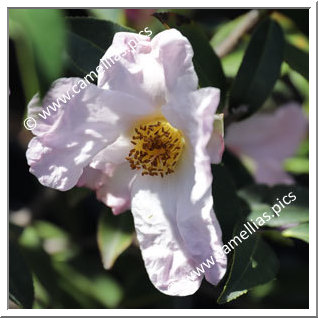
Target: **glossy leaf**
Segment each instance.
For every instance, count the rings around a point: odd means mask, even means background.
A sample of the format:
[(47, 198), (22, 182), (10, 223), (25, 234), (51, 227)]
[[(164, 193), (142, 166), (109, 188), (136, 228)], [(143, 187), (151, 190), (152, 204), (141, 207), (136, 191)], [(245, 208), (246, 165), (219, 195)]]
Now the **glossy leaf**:
[(214, 210), (221, 227), (222, 231), (222, 236), (223, 242), (226, 242), (232, 238), (234, 231), (235, 226), (237, 222), (241, 219), (242, 215), (240, 211), (240, 203), (238, 198), (236, 194), (236, 189), (230, 174), (227, 169), (227, 168), (221, 165), (212, 165), (212, 172), (213, 176), (212, 191), (214, 202)]
[(94, 18), (80, 17), (68, 17), (66, 20), (70, 28), (68, 35), (68, 45), (67, 54), (72, 64), (76, 69), (78, 73), (77, 74), (82, 76), (96, 70), (96, 68), (99, 64), (99, 60), (101, 59), (105, 52), (112, 43), (113, 37), (116, 32), (134, 32), (134, 30), (129, 28), (124, 27), (109, 21), (99, 20)]
[(110, 269), (114, 264), (116, 260), (120, 255), (123, 252), (131, 245), (133, 238), (134, 233), (133, 228), (132, 216), (128, 212), (115, 216), (110, 212), (112, 211), (108, 210), (101, 215), (98, 225), (97, 240), (103, 263), (105, 269)]
[(222, 66), (227, 77), (235, 78), (243, 59), (246, 45), (245, 44), (240, 45), (236, 50), (223, 57), (221, 61), (222, 62)]
[(294, 246), (294, 243), (292, 239), (284, 236), (283, 237), (282, 232), (276, 229), (270, 229), (268, 230), (263, 230), (262, 233), (262, 237), (269, 240), (274, 242), (275, 243), (284, 246)]
[(84, 38), (74, 33), (69, 32), (68, 35), (68, 56), (70, 60), (70, 64), (75, 68), (76, 75), (80, 76), (84, 76), (92, 71), (96, 72), (96, 68), (99, 64), (99, 60), (101, 59), (105, 52), (98, 47), (97, 47), (92, 43)]
[(178, 14), (172, 13), (155, 13), (154, 16), (160, 20), (166, 27), (178, 29), (185, 37), (187, 37), (191, 44), (194, 52), (193, 63), (199, 79), (199, 83), (200, 87), (206, 87), (210, 86), (219, 88), (221, 91), (221, 102), (218, 111), (223, 109), (226, 90), (226, 79), (222, 67), (221, 62), (210, 45), (208, 40), (201, 28), (187, 18)]
[(305, 78), (308, 80), (309, 78), (309, 54), (300, 49), (293, 45), (287, 42), (286, 43), (284, 53), (284, 59), (288, 64), (289, 66), (299, 73)]
[(93, 9), (89, 9), (90, 13), (97, 18), (116, 23), (124, 24), (126, 22), (125, 9), (112, 9), (106, 8), (108, 9), (103, 9), (99, 8), (97, 9), (91, 8)]
[(62, 53), (65, 46), (66, 36), (66, 28), (62, 10), (54, 9), (10, 9), (10, 18), (18, 24), (20, 31), (26, 34), (25, 38), (30, 38), (32, 47), (34, 50), (35, 59), (37, 63), (36, 65), (42, 96), (46, 92), (52, 81), (60, 77), (62, 73), (63, 65)]
[(229, 171), (230, 172), (236, 187), (238, 189), (242, 188), (255, 183), (253, 177), (250, 173), (242, 163), (240, 159), (239, 159), (232, 153), (228, 150), (226, 149), (223, 154), (222, 160), (225, 166)]
[(55, 264), (56, 269), (64, 283), (65, 288), (65, 292), (73, 294), (75, 293), (74, 297), (82, 306), (85, 305), (89, 307), (96, 308), (91, 306), (97, 306), (101, 303), (104, 308), (116, 308), (122, 299), (123, 291), (121, 287), (113, 277), (105, 272), (101, 273), (95, 269), (95, 272), (91, 273), (87, 271), (80, 270), (69, 264), (60, 262)]
[(58, 304), (59, 299), (61, 291), (58, 285), (58, 276), (52, 265), (52, 260), (48, 254), (45, 251), (42, 246), (41, 238), (38, 235), (36, 229), (32, 226), (28, 226), (23, 232), (19, 240), (19, 244), (23, 247), (23, 256), (27, 259), (32, 271), (46, 291), (49, 293), (56, 304)]
[(246, 293), (250, 289), (269, 282), (275, 278), (279, 266), (277, 257), (269, 246), (269, 245), (264, 242), (259, 235), (254, 234), (241, 243), (235, 248), (234, 253), (233, 260), (228, 278), (223, 290), (217, 302), (221, 304), (231, 301)]
[(241, 24), (244, 19), (246, 15), (247, 14), (244, 14), (239, 16), (234, 19), (221, 24), (221, 25), (217, 27), (216, 31), (210, 41), (210, 43), (214, 49), (219, 45)]
[(282, 233), (283, 236), (288, 237), (296, 238), (304, 241), (308, 243), (309, 243), (309, 223), (303, 223), (285, 230)]
[(292, 173), (296, 174), (309, 173), (309, 160), (308, 158), (294, 157), (295, 158), (290, 158), (286, 160), (285, 159), (284, 166), (285, 170)]
[(260, 19), (265, 15), (267, 10), (261, 10), (253, 9), (233, 19), (221, 24), (216, 30), (210, 42), (218, 56), (223, 58), (235, 50), (236, 46), (246, 37), (249, 32)]
[(271, 92), (280, 74), (280, 70), (284, 54), (284, 38), (283, 33), (279, 25), (274, 21), (270, 19), (265, 19), (257, 28), (253, 34), (250, 42), (248, 46), (241, 65), (236, 78), (233, 84), (230, 94), (230, 102), (229, 109), (231, 113), (235, 113), (238, 118), (244, 118), (249, 116), (258, 110), (263, 104)]
[[(259, 217), (261, 217), (265, 211), (272, 218), (264, 225), (271, 227), (275, 227), (288, 226), (306, 222), (309, 220), (308, 195), (308, 190), (304, 188), (292, 186), (277, 186), (270, 188), (266, 186), (255, 185), (243, 189), (239, 191), (239, 195), (248, 202), (251, 211), (248, 217), (249, 221), (251, 219), (255, 220)], [(287, 194), (294, 195), (296, 198), (292, 200)], [(286, 202), (290, 202), (288, 205), (283, 202), (285, 197)], [(275, 215), (274, 209), (279, 214)], [(282, 209), (281, 203), (284, 207)]]
[(34, 295), (34, 290), (33, 285), (32, 276), (26, 263), (18, 248), (14, 243), (10, 241), (9, 244), (9, 295), (10, 299), (18, 305), (23, 308), (32, 308), (32, 306)]
[[(250, 288), (266, 283), (274, 278), (277, 272), (278, 262), (275, 255), (270, 248), (257, 234), (253, 234), (244, 241), (235, 246), (232, 258), (229, 258), (229, 272), (225, 286), (218, 300), (219, 304), (231, 301), (247, 292)], [(243, 213), (239, 199), (236, 194), (236, 190), (230, 175), (225, 167), (218, 165), (212, 165), (213, 179), (213, 187), (214, 209), (221, 226), (223, 235), (223, 244), (227, 245), (241, 230), (245, 229), (242, 224), (243, 217)]]

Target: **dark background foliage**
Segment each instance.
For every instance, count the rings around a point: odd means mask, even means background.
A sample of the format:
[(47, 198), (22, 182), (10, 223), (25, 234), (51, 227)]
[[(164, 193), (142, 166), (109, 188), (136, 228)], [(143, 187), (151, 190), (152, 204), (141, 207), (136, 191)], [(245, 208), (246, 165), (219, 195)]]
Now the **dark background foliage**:
[[(256, 276), (260, 279), (254, 283), (252, 275), (245, 277), (253, 286), (240, 287), (240, 297), (234, 300), (229, 296), (233, 284), (237, 284), (235, 276), (236, 263), (230, 263), (233, 269), (217, 288), (204, 281), (198, 292), (190, 297), (169, 297), (157, 291), (149, 281), (133, 231), (131, 214), (127, 213), (116, 218), (104, 205), (96, 200), (94, 193), (88, 190), (75, 188), (67, 192), (60, 192), (43, 187), (29, 171), (25, 156), (26, 146), (33, 135), (22, 126), (28, 101), (39, 90), (43, 97), (53, 79), (63, 76), (82, 76), (91, 71), (111, 41), (113, 33), (108, 33), (107, 41), (104, 33), (110, 32), (109, 22), (99, 21), (100, 30), (90, 39), (84, 20), (89, 17), (115, 21), (138, 31), (147, 26), (156, 33), (164, 29), (163, 24), (178, 28), (191, 42), (195, 52), (194, 64), (200, 79), (200, 86), (214, 86), (222, 88), (222, 100), (219, 110), (229, 110), (224, 124), (247, 117), (268, 103), (277, 105), (291, 99), (299, 101), (308, 109), (308, 10), (296, 9), (262, 10), (260, 19), (240, 39), (236, 46), (220, 60), (216, 53), (221, 40), (235, 27), (239, 17), (248, 14), (251, 10), (225, 9), (170, 10), (167, 14), (165, 10), (146, 10), (57, 10), (52, 22), (60, 25), (56, 29), (60, 36), (52, 50), (61, 55), (59, 63), (54, 64), (51, 74), (43, 71), (47, 61), (39, 56), (37, 44), (32, 37), (33, 32), (37, 34), (42, 30), (30, 28), (29, 39), (22, 41), (18, 24), (28, 27), (30, 23), (37, 23), (33, 15), (29, 21), (9, 11), (10, 25), (9, 54), (9, 148), (10, 306), (28, 308), (308, 308), (309, 281), (308, 260), (308, 244), (302, 240), (284, 237), (277, 228), (267, 228), (234, 252), (242, 259), (255, 257), (248, 250), (258, 248), (256, 258), (262, 263)], [(237, 157), (226, 150), (222, 166), (213, 166), (214, 181), (213, 192), (216, 212), (221, 224), (225, 241), (231, 238), (236, 225), (254, 210), (255, 196), (248, 196), (258, 189), (252, 177)], [(295, 192), (302, 188), (300, 196), (308, 204), (308, 140), (300, 151), (289, 163), (288, 170), (296, 179)], [(272, 68), (264, 87), (256, 94), (250, 94), (246, 87), (251, 86), (255, 92), (259, 89), (254, 80), (258, 75), (254, 69)], [(262, 188), (262, 204), (271, 205), (270, 196), (281, 193), (281, 188)], [(278, 266), (266, 263), (265, 253), (277, 261)], [(276, 275), (264, 277), (264, 268), (270, 268)], [(247, 103), (250, 107), (242, 113), (239, 108), (240, 103)], [(117, 239), (116, 252), (110, 252), (108, 244), (112, 244)], [(86, 58), (76, 54), (80, 48), (88, 51)], [(54, 37), (52, 30), (45, 30), (47, 37)], [(112, 32), (119, 31), (118, 26), (112, 26)], [(98, 49), (99, 42), (105, 46)], [(253, 273), (248, 269), (248, 276)]]

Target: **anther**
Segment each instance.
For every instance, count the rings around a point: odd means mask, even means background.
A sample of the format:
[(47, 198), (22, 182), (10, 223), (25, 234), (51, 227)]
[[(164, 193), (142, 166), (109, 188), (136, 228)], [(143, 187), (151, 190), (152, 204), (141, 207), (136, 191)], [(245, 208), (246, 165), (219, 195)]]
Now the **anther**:
[(180, 131), (171, 126), (167, 121), (152, 121), (151, 122), (134, 128), (134, 133), (131, 139), (131, 143), (135, 146), (129, 151), (129, 155), (125, 159), (129, 161), (131, 169), (136, 169), (142, 171), (141, 175), (159, 176), (163, 178), (164, 176), (173, 173), (181, 156), (184, 145), (184, 140)]

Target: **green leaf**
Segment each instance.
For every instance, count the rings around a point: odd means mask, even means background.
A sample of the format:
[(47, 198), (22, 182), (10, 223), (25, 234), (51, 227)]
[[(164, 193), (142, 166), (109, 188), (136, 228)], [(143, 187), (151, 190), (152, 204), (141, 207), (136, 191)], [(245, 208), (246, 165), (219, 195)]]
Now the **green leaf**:
[(78, 248), (71, 241), (67, 232), (66, 232), (61, 228), (54, 224), (50, 222), (44, 221), (33, 221), (33, 226), (38, 236), (43, 242), (43, 246), (46, 252), (50, 254), (50, 256), (56, 260), (60, 261), (64, 261), (73, 257), (78, 252)]
[(58, 278), (57, 274), (52, 265), (52, 261), (49, 255), (43, 250), (41, 240), (36, 230), (33, 226), (28, 226), (23, 232), (19, 239), (19, 243), (23, 248), (23, 255), (28, 261), (33, 272), (36, 276), (41, 284), (47, 291), (55, 302), (59, 302), (60, 293), (60, 289), (58, 285)]
[(274, 85), (280, 74), (280, 70), (283, 60), (285, 43), (283, 33), (279, 25), (274, 21), (270, 19), (265, 19), (256, 29), (247, 48), (246, 52), (230, 93), (230, 102), (229, 109), (231, 113), (235, 113), (238, 118), (244, 118), (249, 116), (258, 110), (265, 101), (273, 89)]
[(269, 229), (271, 230), (263, 230), (262, 233), (262, 237), (271, 241), (272, 241), (277, 244), (285, 246), (294, 246), (294, 244), (293, 240), (287, 237), (283, 236), (281, 231), (273, 229)]
[(224, 242), (228, 241), (232, 238), (234, 231), (235, 226), (237, 222), (241, 219), (242, 215), (240, 212), (240, 203), (238, 198), (236, 194), (236, 190), (232, 179), (226, 167), (219, 165), (212, 165), (213, 182), (212, 187), (212, 191), (214, 202), (214, 210), (221, 227), (222, 231), (222, 237)]
[(229, 276), (222, 292), (218, 299), (218, 303), (221, 304), (231, 301), (246, 293), (250, 289), (269, 282), (275, 278), (279, 266), (277, 257), (269, 246), (258, 235), (254, 234), (253, 236), (249, 237), (235, 248), (234, 254)]
[(32, 308), (33, 301), (34, 297), (34, 290), (33, 285), (32, 276), (26, 263), (17, 246), (13, 242), (9, 241), (9, 298), (13, 301), (18, 305), (23, 308)]
[[(242, 295), (252, 288), (270, 281), (275, 277), (278, 267), (278, 262), (275, 255), (267, 244), (256, 234), (250, 236), (245, 240), (241, 240), (235, 247), (233, 243), (234, 251), (230, 264), (230, 268), (226, 283), (222, 292), (217, 303), (226, 303)], [(223, 243), (229, 246), (230, 241), (243, 230), (246, 230), (242, 223), (243, 216), (241, 203), (237, 197), (235, 187), (230, 175), (225, 167), (218, 165), (212, 165), (213, 181), (212, 189), (214, 201), (214, 209), (222, 230), (223, 236)]]
[[(55, 267), (62, 279), (65, 291), (76, 295), (72, 296), (84, 307), (96, 306), (96, 302), (102, 304), (104, 308), (116, 308), (119, 304), (123, 297), (123, 289), (111, 275), (107, 275), (104, 271), (103, 275), (97, 270), (93, 275), (88, 272), (83, 272), (67, 263), (60, 262), (55, 264)], [(95, 304), (91, 304), (93, 300)]]
[(68, 17), (66, 20), (70, 28), (68, 35), (68, 44), (67, 55), (80, 76), (85, 75), (92, 71), (96, 71), (96, 67), (99, 65), (99, 61), (105, 53), (105, 52), (112, 43), (115, 33), (120, 32), (134, 32), (134, 30), (129, 28), (124, 27), (109, 21), (99, 20), (94, 18), (80, 17)]
[(240, 159), (239, 159), (232, 153), (228, 150), (226, 148), (223, 155), (222, 160), (225, 166), (229, 171), (230, 172), (236, 187), (238, 189), (245, 187), (251, 184), (254, 184), (254, 178), (242, 163)]
[(234, 51), (225, 56), (221, 59), (222, 65), (223, 68), (226, 76), (229, 77), (234, 78), (236, 75), (242, 62), (244, 55), (246, 45), (243, 43)]
[(288, 64), (289, 66), (299, 73), (305, 78), (308, 80), (309, 78), (309, 54), (303, 51), (291, 44), (287, 42), (286, 42), (285, 46), (284, 55), (284, 59)]
[(286, 171), (296, 174), (304, 174), (309, 173), (309, 159), (305, 158), (297, 157), (293, 157), (295, 158), (288, 158), (284, 163), (284, 167)]
[(21, 37), (17, 36), (16, 39), (19, 40), (22, 38), (30, 40), (34, 51), (36, 66), (40, 84), (41, 94), (43, 96), (50, 85), (52, 81), (60, 77), (62, 72), (63, 66), (62, 53), (65, 46), (66, 36), (66, 31), (65, 23), (63, 19), (63, 11), (58, 9), (10, 9), (9, 14), (12, 20), (19, 25)]
[(92, 43), (84, 38), (81, 37), (76, 34), (72, 33), (68, 33), (68, 57), (72, 66), (76, 69), (76, 75), (84, 76), (92, 71), (96, 72), (96, 68), (99, 64), (99, 61), (105, 53), (98, 47), (97, 47)]
[(193, 61), (195, 69), (199, 79), (199, 83), (200, 87), (208, 87), (210, 86), (219, 88), (221, 91), (221, 102), (218, 109), (219, 113), (223, 109), (226, 91), (226, 80), (220, 60), (209, 43), (208, 39), (200, 27), (185, 17), (181, 15), (173, 13), (157, 13), (152, 14), (157, 18), (166, 26), (170, 28), (175, 28), (181, 32), (191, 43), (194, 53)]
[(97, 17), (96, 18), (121, 24), (125, 24), (126, 22), (125, 9), (100, 9), (102, 8), (94, 9), (89, 9), (93, 16)]
[[(309, 210), (308, 206), (309, 198), (308, 190), (297, 186), (275, 186), (271, 188), (263, 185), (253, 185), (240, 190), (238, 194), (247, 201), (251, 210), (248, 216), (249, 220), (253, 219), (254, 221), (259, 217), (263, 217), (263, 213), (266, 212), (272, 218), (264, 224), (267, 226), (274, 227), (287, 226), (300, 223), (308, 222), (309, 218)], [(292, 202), (288, 194), (292, 192), (291, 195), (295, 195), (296, 199)], [(286, 195), (286, 200), (291, 202), (288, 204), (284, 204), (283, 200)], [(279, 207), (281, 207), (279, 201), (285, 207), (278, 211)], [(275, 209), (279, 215), (274, 214)]]
[(93, 18), (81, 17), (67, 17), (66, 20), (72, 32), (85, 39), (105, 52), (107, 48), (111, 45), (115, 33), (120, 32), (135, 32), (135, 30), (131, 28), (125, 27), (109, 21), (101, 20)]
[(259, 301), (260, 299), (268, 296), (274, 292), (276, 286), (275, 285), (276, 282), (275, 281), (271, 281), (263, 285), (258, 286), (252, 289), (250, 293), (250, 297), (253, 298), (255, 302)]
[(123, 252), (130, 246), (133, 240), (134, 233), (132, 217), (130, 213), (126, 213), (114, 216), (109, 209), (101, 215), (98, 225), (97, 240), (103, 263), (105, 269), (110, 269), (114, 264), (116, 260), (120, 255)]
[(262, 217), (262, 213), (266, 212), (272, 217), (267, 223), (266, 221), (266, 226), (273, 227), (278, 227), (287, 225), (291, 224), (307, 222), (309, 218), (308, 209), (303, 207), (295, 206), (290, 205), (281, 210), (281, 211), (277, 217), (272, 210), (270, 205), (263, 205), (265, 204), (260, 205), (254, 204), (252, 207), (252, 213), (247, 218), (255, 220), (259, 217)]
[(285, 230), (282, 233), (283, 236), (288, 237), (296, 238), (304, 241), (308, 243), (309, 243), (309, 223), (303, 223)]
[(216, 31), (210, 41), (210, 43), (214, 49), (224, 41), (242, 22), (245, 18), (247, 14), (243, 14), (234, 19), (224, 23), (217, 27)]

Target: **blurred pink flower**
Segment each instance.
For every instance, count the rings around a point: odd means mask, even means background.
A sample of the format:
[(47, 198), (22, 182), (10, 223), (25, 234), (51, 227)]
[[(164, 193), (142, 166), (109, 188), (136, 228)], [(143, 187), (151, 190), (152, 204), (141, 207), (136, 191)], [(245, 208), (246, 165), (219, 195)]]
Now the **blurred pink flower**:
[[(207, 145), (212, 134), (214, 114), (219, 102), (219, 90), (211, 87), (197, 90), (198, 80), (192, 63), (193, 51), (189, 41), (174, 28), (160, 33), (151, 40), (146, 36), (130, 33), (117, 33), (103, 59), (113, 56), (115, 52), (127, 52), (129, 41), (133, 40), (139, 43), (135, 53), (129, 52), (108, 70), (99, 74), (97, 86), (90, 84), (50, 118), (38, 122), (33, 132), (37, 136), (30, 141), (27, 156), (31, 171), (43, 185), (64, 191), (76, 186), (85, 186), (96, 190), (98, 198), (113, 209), (115, 215), (131, 208), (142, 254), (149, 277), (155, 287), (165, 294), (183, 296), (192, 294), (199, 288), (203, 276), (189, 281), (188, 274), (204, 261), (217, 253), (222, 256), (217, 263), (205, 272), (205, 278), (214, 285), (220, 281), (226, 270), (227, 259), (222, 250), (221, 230), (213, 210), (211, 187), (212, 178), (210, 162), (220, 162), (223, 150), (223, 136), (217, 131), (213, 138), (214, 142), (208, 150)], [(77, 78), (63, 78), (56, 81), (44, 99), (44, 105), (50, 104), (79, 81)], [(29, 103), (29, 114), (38, 111), (39, 102), (37, 96)]]
[(231, 124), (226, 131), (225, 144), (230, 150), (240, 157), (247, 156), (255, 161), (256, 166), (255, 179), (258, 183), (262, 183), (270, 185), (281, 183), (282, 184), (291, 184), (295, 181), (283, 169), (283, 161), (295, 153), (306, 134), (308, 126), (308, 120), (304, 115), (301, 106), (295, 102), (291, 102), (278, 108), (274, 113), (260, 113), (240, 122)]
[(125, 13), (128, 20), (136, 29), (140, 29), (143, 28), (149, 24), (153, 18), (152, 15), (157, 10), (155, 9), (125, 9)]

